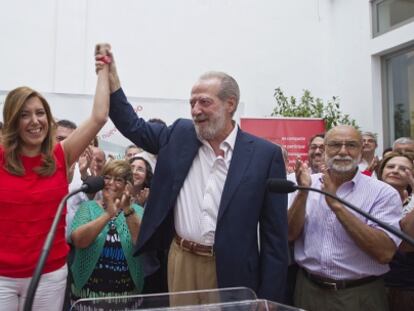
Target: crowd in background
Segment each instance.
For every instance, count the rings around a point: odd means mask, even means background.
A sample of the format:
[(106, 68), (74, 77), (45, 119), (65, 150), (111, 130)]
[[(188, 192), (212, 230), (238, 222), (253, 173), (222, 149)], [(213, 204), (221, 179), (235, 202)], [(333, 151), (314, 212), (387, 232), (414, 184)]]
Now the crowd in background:
[[(297, 159), (293, 166), (289, 165), (287, 150), (244, 132), (232, 121), (240, 96), (237, 82), (230, 76), (220, 72), (210, 72), (201, 76), (191, 90), (190, 107), (193, 120), (180, 119), (168, 127), (161, 119), (143, 120), (134, 113), (121, 87), (110, 45), (104, 44), (96, 46), (97, 87), (91, 116), (79, 127), (70, 120), (54, 121), (49, 105), (42, 95), (27, 87), (18, 88), (8, 93), (3, 113), (0, 182), (0, 310), (22, 310), (28, 286), (43, 242), (60, 201), (68, 191), (79, 188), (89, 176), (102, 176), (104, 189), (94, 194), (79, 193), (69, 199), (44, 269), (33, 306), (34, 310), (69, 310), (79, 299), (243, 286), (251, 288), (261, 297), (310, 310), (412, 310), (414, 306), (414, 246), (389, 232), (376, 222), (345, 207), (342, 203), (322, 194), (301, 190), (287, 195), (271, 193), (265, 189), (268, 178), (286, 178), (304, 187), (311, 187), (332, 193), (357, 206), (382, 222), (395, 227), (414, 237), (414, 175), (414, 140), (408, 137), (399, 138), (378, 157), (377, 138), (374, 133), (360, 131), (350, 126), (339, 125), (310, 139), (307, 159)], [(123, 160), (116, 160), (101, 149), (95, 136), (109, 118), (133, 144), (126, 147)], [(107, 309), (135, 309), (143, 306), (140, 299), (108, 301)], [(78, 310), (95, 310), (90, 302), (78, 306)], [(205, 303), (200, 295), (192, 303)], [(182, 303), (178, 300), (171, 301), (172, 305)]]
[[(331, 201), (318, 194), (300, 191), (288, 196), (289, 241), (291, 246), (291, 258), (288, 277), (287, 300), (292, 304), (311, 310), (354, 310), (361, 306), (366, 309), (372, 309), (372, 301), (376, 310), (400, 310), (411, 310), (414, 305), (413, 281), (414, 277), (414, 247), (400, 240), (373, 222), (349, 210), (342, 210)], [(298, 159), (290, 173), (287, 178), (301, 185), (328, 190), (379, 219), (414, 236), (414, 218), (412, 194), (414, 183), (413, 171), (414, 149), (414, 140), (408, 137), (402, 137), (395, 140), (390, 148), (386, 148), (380, 158), (376, 156), (377, 142), (376, 134), (369, 132), (361, 132), (349, 127), (337, 127), (325, 134), (318, 134), (310, 139), (308, 147), (308, 156), (306, 160)], [(360, 224), (351, 218), (347, 218), (347, 212), (360, 219)], [(365, 289), (371, 301), (361, 294)], [(375, 234), (379, 234), (377, 238), (370, 240)], [(336, 174), (331, 173), (336, 166)]]

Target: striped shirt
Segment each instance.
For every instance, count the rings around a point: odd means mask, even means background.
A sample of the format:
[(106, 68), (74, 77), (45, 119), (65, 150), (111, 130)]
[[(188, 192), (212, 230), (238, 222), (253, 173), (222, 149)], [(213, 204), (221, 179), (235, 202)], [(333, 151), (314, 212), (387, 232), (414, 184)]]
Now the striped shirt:
[[(309, 192), (306, 206), (305, 223), (301, 236), (295, 241), (295, 259), (298, 264), (310, 272), (325, 277), (338, 280), (351, 280), (371, 276), (377, 276), (386, 273), (389, 269), (388, 265), (379, 263), (358, 247), (326, 203), (325, 196), (315, 192)], [(362, 174), (358, 171), (352, 180), (344, 183), (337, 190), (337, 196), (347, 201), (384, 222), (399, 228), (399, 222), (402, 216), (402, 205), (400, 197), (396, 190), (387, 184)], [(349, 209), (359, 220), (371, 227), (384, 231), (393, 241), (397, 246), (401, 242), (399, 238), (382, 229), (375, 223)], [(321, 174), (311, 175), (313, 188), (321, 189)]]

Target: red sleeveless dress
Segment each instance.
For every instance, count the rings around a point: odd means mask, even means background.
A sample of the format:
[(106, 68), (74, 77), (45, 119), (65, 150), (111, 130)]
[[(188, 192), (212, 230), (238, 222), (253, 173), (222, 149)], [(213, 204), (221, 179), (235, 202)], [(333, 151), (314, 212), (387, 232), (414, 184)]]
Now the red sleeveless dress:
[[(18, 278), (31, 277), (33, 273), (41, 251), (61, 199), (68, 193), (68, 186), (64, 154), (61, 144), (56, 144), (54, 151), (56, 166), (56, 172), (51, 176), (40, 176), (34, 172), (33, 168), (39, 166), (41, 162), (41, 156), (32, 157), (20, 156), (26, 172), (24, 176), (13, 176), (4, 169), (4, 150), (0, 146), (0, 276)], [(65, 239), (65, 210), (60, 220), (52, 247), (42, 273), (52, 272), (62, 267), (66, 262), (66, 257), (69, 249)]]

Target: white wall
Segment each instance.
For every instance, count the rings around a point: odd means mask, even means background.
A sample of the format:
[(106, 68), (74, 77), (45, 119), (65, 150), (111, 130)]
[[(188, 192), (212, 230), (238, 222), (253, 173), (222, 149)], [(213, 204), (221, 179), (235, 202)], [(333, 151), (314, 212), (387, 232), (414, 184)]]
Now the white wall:
[(368, 1), (354, 0), (349, 0), (345, 1), (325, 1), (327, 8), (327, 14), (329, 21), (327, 28), (329, 39), (329, 48), (330, 60), (327, 65), (330, 66), (329, 75), (329, 84), (332, 89), (331, 93), (339, 96), (341, 100), (341, 108), (356, 119), (363, 130), (373, 131), (373, 105), (370, 88), (371, 82), (371, 61), (369, 52), (370, 32), (370, 7)]
[[(189, 96), (190, 88), (197, 77), (206, 70), (221, 70), (232, 74), (240, 84), (244, 108), (240, 113), (245, 116), (269, 116), (275, 104), (273, 90), (279, 86), (289, 95), (301, 96), (303, 89), (309, 89), (313, 95), (327, 99), (334, 95), (340, 96), (343, 111), (352, 115), (365, 130), (380, 130), (380, 121), (374, 116), (378, 106), (373, 100), (377, 95), (373, 89), (372, 45), (369, 1), (353, 0), (342, 1), (322, 0), (163, 0), (120, 0), (46, 0), (32, 1), (15, 0), (0, 2), (0, 38), (2, 45), (0, 52), (0, 90), (8, 90), (25, 83), (42, 92), (93, 95), (95, 82), (93, 51), (95, 43), (105, 41), (112, 44), (121, 77), (122, 84), (128, 96), (135, 97), (185, 101)], [(154, 117), (163, 114), (162, 107), (154, 106)]]
[[(392, 145), (392, 142), (389, 138), (388, 128), (384, 127), (386, 115), (384, 115), (381, 105), (388, 102), (388, 100), (382, 96), (385, 94), (383, 90), (386, 86), (381, 74), (383, 64), (382, 63), (382, 58), (389, 54), (405, 48), (414, 45), (414, 22), (411, 22), (372, 39), (369, 43), (370, 50), (369, 53), (371, 56), (372, 64), (371, 69), (372, 79), (371, 90), (373, 98), (374, 107), (377, 107), (376, 112), (373, 117), (377, 132), (384, 133), (384, 147), (388, 147)], [(383, 145), (379, 145), (379, 149), (382, 149)]]

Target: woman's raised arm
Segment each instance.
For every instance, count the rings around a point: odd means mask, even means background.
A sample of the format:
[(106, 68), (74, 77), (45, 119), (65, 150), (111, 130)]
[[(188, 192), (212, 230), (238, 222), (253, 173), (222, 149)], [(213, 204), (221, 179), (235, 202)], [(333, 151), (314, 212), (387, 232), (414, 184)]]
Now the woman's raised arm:
[(63, 141), (63, 147), (68, 167), (78, 159), (81, 154), (105, 124), (107, 122), (109, 110), (109, 98), (110, 94), (109, 85), (109, 80), (108, 76), (110, 59), (106, 54), (110, 47), (109, 46), (97, 45), (97, 48), (100, 47), (102, 51), (97, 50), (95, 54), (96, 62), (101, 62), (101, 67), (102, 69), (97, 72), (97, 83), (92, 111), (88, 119), (83, 122), (68, 138)]

